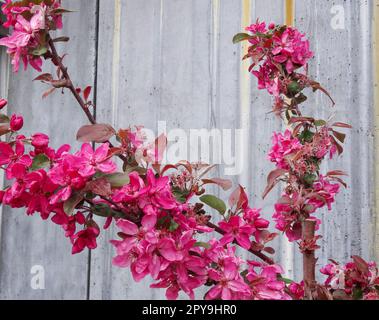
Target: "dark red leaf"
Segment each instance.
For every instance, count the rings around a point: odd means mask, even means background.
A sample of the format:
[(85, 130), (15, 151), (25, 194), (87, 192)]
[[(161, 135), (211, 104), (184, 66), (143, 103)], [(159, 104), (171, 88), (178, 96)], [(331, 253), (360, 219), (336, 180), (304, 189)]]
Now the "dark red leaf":
[(77, 134), (77, 140), (83, 142), (91, 142), (102, 143), (108, 141), (111, 137), (115, 135), (116, 133), (115, 129), (110, 125), (108, 124), (94, 124), (92, 125), (86, 125), (80, 128)]
[(45, 73), (40, 75), (34, 79), (32, 80), (35, 81), (49, 82), (53, 81), (53, 76), (49, 73)]
[(354, 128), (350, 125), (345, 123), (339, 122), (334, 123), (332, 126), (335, 127), (346, 128), (350, 129)]
[(262, 196), (263, 198), (264, 199), (267, 195), (274, 187), (278, 182), (279, 181), (278, 178), (282, 177), (282, 176), (289, 171), (282, 169), (276, 169), (269, 173), (267, 180), (267, 185), (264, 192)]
[(227, 179), (215, 178), (211, 178), (213, 179), (204, 179), (201, 181), (205, 184), (215, 184), (219, 186), (224, 190), (226, 191), (230, 189), (232, 186), (232, 181)]
[(359, 271), (366, 275), (370, 274), (369, 273), (369, 270), (368, 263), (360, 257), (358, 256), (352, 256), (352, 258), (355, 264)]

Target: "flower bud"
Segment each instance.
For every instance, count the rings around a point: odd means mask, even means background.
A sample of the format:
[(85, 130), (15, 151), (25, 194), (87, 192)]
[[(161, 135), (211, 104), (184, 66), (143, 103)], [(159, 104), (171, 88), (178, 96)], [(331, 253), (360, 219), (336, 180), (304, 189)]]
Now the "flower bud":
[(7, 100), (3, 99), (0, 99), (0, 110), (4, 108), (7, 104)]
[(10, 121), (10, 127), (12, 131), (19, 131), (23, 126), (23, 117), (20, 115), (13, 114)]
[(269, 221), (265, 219), (258, 219), (254, 222), (254, 226), (258, 228), (262, 228), (263, 229), (268, 227), (269, 225)]
[(269, 30), (271, 30), (275, 29), (276, 26), (275, 23), (270, 23), (268, 27)]
[(32, 136), (32, 145), (37, 148), (43, 148), (48, 146), (49, 142), (49, 137), (46, 135), (41, 133), (37, 133)]

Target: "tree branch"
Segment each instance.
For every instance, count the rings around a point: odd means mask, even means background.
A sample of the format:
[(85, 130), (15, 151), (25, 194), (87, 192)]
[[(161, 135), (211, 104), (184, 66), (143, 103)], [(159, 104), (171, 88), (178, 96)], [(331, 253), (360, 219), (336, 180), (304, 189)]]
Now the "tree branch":
[[(97, 124), (96, 120), (90, 111), (86, 103), (79, 94), (73, 84), (70, 76), (68, 72), (67, 67), (63, 64), (62, 59), (59, 55), (55, 46), (53, 39), (48, 35), (48, 42), (51, 52), (51, 57), (52, 61), (59, 69), (62, 73), (64, 79), (66, 80), (64, 86), (66, 88), (70, 91), (78, 103), (88, 119), (91, 124)], [(123, 155), (118, 155), (119, 158), (124, 161), (124, 164), (128, 159)], [(108, 141), (110, 148), (114, 147), (110, 141)]]

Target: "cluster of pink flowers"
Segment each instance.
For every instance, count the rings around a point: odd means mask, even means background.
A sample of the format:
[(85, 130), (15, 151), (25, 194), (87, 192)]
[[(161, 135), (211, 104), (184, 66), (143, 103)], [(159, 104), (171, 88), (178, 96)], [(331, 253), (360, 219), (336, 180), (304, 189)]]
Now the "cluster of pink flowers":
[(324, 267), (319, 271), (328, 277), (325, 282), (325, 286), (331, 289), (334, 296), (336, 296), (341, 299), (352, 299), (375, 300), (379, 300), (379, 293), (378, 289), (379, 283), (379, 275), (377, 266), (375, 262), (368, 263), (361, 258), (353, 255), (353, 261), (348, 263), (345, 265), (341, 265), (334, 261)]
[(336, 195), (340, 189), (340, 183), (333, 183), (332, 179), (319, 173), (320, 164), (328, 153), (332, 158), (336, 151), (336, 147), (332, 140), (331, 136), (327, 127), (325, 126), (313, 133), (307, 129), (308, 137), (304, 137), (303, 132), (295, 136), (294, 133), (287, 129), (284, 134), (279, 133), (275, 133), (272, 140), (273, 145), (269, 153), (269, 160), (275, 164), (278, 170), (282, 170), (281, 174), (282, 180), (288, 183), (281, 198), (275, 206), (275, 212), (273, 217), (276, 222), (276, 228), (285, 233), (290, 241), (295, 241), (301, 239), (301, 222), (305, 219), (313, 219), (317, 221), (317, 229), (320, 222), (321, 221), (311, 216), (316, 210), (326, 205), (330, 211)]
[(256, 23), (246, 27), (246, 31), (253, 33), (248, 39), (251, 45), (246, 56), (253, 58), (253, 63), (250, 68), (253, 74), (258, 78), (258, 89), (265, 89), (273, 96), (278, 97), (282, 94), (287, 94), (288, 90), (288, 86), (292, 81), (294, 71), (302, 67), (306, 66), (307, 62), (314, 56), (310, 50), (309, 41), (296, 29), (288, 26), (277, 26), (272, 23), (267, 28), (265, 23), (257, 21)]
[(19, 5), (15, 6), (11, 0), (6, 0), (2, 6), (2, 10), (7, 19), (2, 26), (9, 28), (13, 28), (12, 34), (7, 37), (0, 39), (0, 44), (8, 48), (8, 53), (12, 58), (13, 71), (18, 72), (20, 61), (23, 61), (25, 70), (29, 64), (36, 70), (41, 71), (42, 63), (42, 57), (47, 51), (47, 31), (62, 28), (62, 16), (60, 10), (60, 0), (40, 1), (29, 1), (28, 5)]
[[(277, 275), (283, 272), (278, 266), (274, 271), (269, 271), (269, 265), (259, 264), (263, 271), (259, 275), (251, 271), (244, 278), (241, 274), (242, 266), (247, 264), (241, 259), (236, 258), (235, 249), (232, 245), (234, 241), (246, 249), (255, 248), (263, 249), (266, 242), (272, 240), (276, 236), (264, 230), (270, 225), (267, 220), (261, 218), (259, 211), (248, 207), (247, 202), (241, 202), (243, 217), (236, 215), (231, 216), (227, 221), (220, 221), (219, 226), (224, 233), (220, 240), (213, 239), (207, 243), (197, 241), (196, 235), (213, 232), (213, 228), (206, 225), (208, 220), (199, 206), (189, 204), (189, 198), (183, 203), (177, 201), (173, 196), (169, 177), (156, 177), (152, 170), (147, 170), (146, 182), (136, 173), (130, 173), (130, 183), (114, 193), (112, 199), (115, 204), (130, 216), (136, 217), (136, 223), (123, 219), (117, 221), (122, 240), (116, 240), (112, 241), (117, 250), (117, 255), (113, 261), (115, 265), (130, 268), (135, 281), (139, 281), (149, 274), (157, 282), (151, 286), (157, 288), (167, 288), (166, 294), (169, 299), (177, 298), (179, 291), (183, 291), (193, 298), (195, 289), (206, 284), (213, 286), (206, 295), (206, 299), (254, 299), (258, 296), (262, 299), (279, 299), (290, 298), (284, 293), (285, 283), (277, 280)], [(255, 282), (259, 277), (259, 286), (248, 285)], [(240, 199), (245, 199), (246, 195), (242, 194)]]
[(272, 147), (269, 153), (269, 160), (276, 164), (277, 168), (289, 170), (290, 168), (290, 162), (288, 156), (290, 155), (294, 156), (297, 152), (303, 148), (302, 144), (300, 142), (297, 138), (292, 135), (291, 131), (287, 129), (284, 134), (278, 133), (273, 133), (272, 143)]
[[(269, 222), (261, 217), (260, 210), (250, 208), (246, 194), (242, 187), (237, 188), (238, 196), (231, 204), (225, 219), (216, 226), (209, 225), (210, 216), (206, 215), (202, 204), (193, 202), (201, 187), (192, 174), (197, 176), (195, 171), (202, 166), (188, 164), (175, 176), (186, 175), (193, 184), (185, 186), (191, 190), (184, 199), (178, 200), (173, 191), (174, 184), (173, 174), (161, 175), (151, 168), (145, 169), (141, 167), (129, 173), (120, 173), (111, 158), (116, 154), (123, 153), (133, 163), (138, 149), (143, 145), (139, 131), (120, 130), (118, 138), (120, 145), (111, 147), (105, 142), (95, 149), (88, 143), (84, 143), (79, 151), (70, 154), (70, 145), (64, 145), (55, 151), (49, 145), (49, 137), (41, 132), (26, 138), (17, 132), (22, 126), (22, 116), (15, 116), (9, 130), (14, 137), (5, 142), (0, 142), (0, 165), (5, 171), (10, 185), (0, 192), (1, 203), (14, 208), (25, 208), (28, 215), (39, 213), (44, 220), (50, 218), (56, 224), (61, 226), (72, 243), (72, 253), (77, 254), (86, 248), (94, 249), (101, 230), (93, 218), (96, 214), (106, 218), (105, 229), (115, 220), (121, 239), (111, 241), (118, 253), (112, 262), (118, 267), (129, 267), (136, 282), (149, 275), (156, 281), (152, 288), (166, 288), (167, 299), (175, 299), (181, 290), (194, 299), (194, 290), (204, 285), (210, 286), (206, 299), (291, 299), (285, 291), (286, 285), (279, 277), (284, 271), (278, 266), (242, 260), (236, 257), (235, 250), (237, 245), (249, 250), (273, 252), (272, 248), (265, 246), (277, 235), (268, 231)], [(204, 242), (199, 241), (201, 234), (214, 232), (218, 227), (221, 234), (219, 238)], [(168, 165), (172, 170), (176, 167)]]
[[(49, 219), (61, 226), (72, 243), (72, 254), (79, 253), (85, 249), (94, 249), (101, 229), (93, 216), (105, 217), (104, 230), (114, 221), (119, 231), (119, 239), (110, 241), (116, 249), (113, 265), (130, 268), (134, 280), (138, 282), (149, 275), (154, 281), (151, 288), (165, 288), (167, 299), (176, 299), (181, 291), (194, 298), (196, 289), (202, 286), (209, 287), (204, 299), (280, 300), (303, 299), (306, 291), (304, 282), (296, 283), (283, 278), (284, 270), (264, 254), (273, 254), (276, 250), (266, 245), (278, 235), (269, 231), (269, 221), (263, 218), (259, 209), (251, 208), (245, 190), (240, 186), (232, 193), (227, 206), (220, 198), (205, 194), (207, 184), (215, 184), (226, 190), (231, 189), (231, 182), (220, 178), (207, 179), (203, 178), (212, 166), (183, 162), (162, 166), (160, 162), (167, 140), (163, 135), (152, 142), (148, 141), (142, 127), (115, 130), (111, 126), (98, 124), (87, 114), (92, 125), (82, 127), (77, 136), (84, 143), (78, 152), (70, 152), (70, 145), (64, 145), (56, 150), (49, 146), (49, 137), (41, 132), (28, 137), (18, 133), (23, 128), (23, 119), (21, 115), (3, 116), (1, 135), (9, 134), (5, 142), (0, 142), (0, 166), (5, 172), (9, 186), (0, 192), (0, 202), (13, 208), (25, 208), (28, 215), (39, 213), (42, 219)], [(302, 117), (297, 105), (305, 98), (299, 94), (307, 86), (318, 86), (296, 70), (304, 67), (313, 55), (303, 34), (291, 27), (257, 22), (245, 29), (253, 34), (242, 37), (251, 43), (247, 57), (254, 59), (250, 70), (258, 79), (260, 89), (266, 88), (275, 98), (276, 111), (285, 109), (288, 122), (296, 127), (281, 134), (275, 133), (269, 158), (277, 167), (270, 176), (267, 192), (279, 181), (284, 181), (286, 186), (282, 197), (275, 206), (274, 218), (277, 229), (285, 233), (292, 242), (301, 239), (301, 222), (305, 219), (319, 220), (311, 214), (326, 205), (330, 210), (342, 182), (338, 176), (343, 173), (336, 171), (323, 175), (319, 173), (320, 163), (327, 155), (331, 157), (342, 148), (337, 141), (343, 142), (344, 136), (322, 121)], [(91, 87), (84, 88), (82, 100), (80, 88), (75, 91), (53, 44), (57, 41), (67, 41), (65, 37), (52, 39), (49, 32), (62, 27), (62, 13), (67, 12), (58, 0), (33, 0), (14, 3), (10, 0), (6, 0), (1, 9), (7, 18), (3, 26), (11, 29), (11, 35), (0, 40), (0, 45), (6, 46), (16, 72), (21, 61), (41, 72), (42, 58), (51, 59), (57, 68), (58, 81), (49, 74), (43, 74), (37, 80), (45, 81), (55, 88), (69, 88), (85, 112), (93, 104), (89, 100)], [(364, 299), (378, 298), (378, 272), (375, 264), (366, 264), (356, 257), (354, 262), (342, 267), (334, 263), (321, 270), (329, 276), (324, 286), (332, 291), (343, 290), (346, 295), (354, 295), (359, 288)], [(264, 262), (240, 259), (236, 253), (237, 245), (261, 258)], [(221, 213), (223, 218), (216, 226), (205, 210), (205, 205)], [(118, 156), (123, 160), (123, 171), (119, 172), (114, 158)], [(220, 235), (204, 242), (204, 234), (218, 233)], [(7, 101), (0, 98), (0, 110), (7, 105)], [(113, 146), (108, 140), (115, 136), (118, 144)], [(89, 142), (101, 143), (95, 149)], [(335, 123), (337, 127), (348, 127), (342, 123)]]
[[(85, 219), (82, 212), (72, 215), (65, 211), (65, 205), (69, 199), (83, 191), (97, 173), (108, 174), (115, 172), (116, 166), (108, 156), (109, 148), (108, 144), (104, 144), (95, 150), (88, 144), (84, 144), (79, 152), (69, 154), (70, 146), (65, 144), (57, 150), (49, 148), (49, 137), (41, 132), (28, 137), (20, 134), (16, 135), (15, 139), (8, 142), (0, 142), (0, 166), (5, 170), (7, 179), (14, 182), (0, 193), (1, 202), (14, 208), (20, 208), (25, 207), (28, 215), (39, 212), (43, 219), (47, 219), (54, 212), (53, 222), (60, 225), (66, 232), (66, 236), (70, 238), (73, 244), (73, 253), (81, 252), (85, 247), (93, 249), (96, 245), (96, 238), (99, 233), (98, 228), (89, 214)], [(22, 125), (13, 125), (10, 119), (10, 127), (13, 132), (18, 131)], [(84, 230), (76, 232), (76, 224), (84, 226)], [(19, 120), (14, 123), (22, 123), (22, 117), (18, 116)], [(27, 150), (27, 145), (31, 145), (31, 150)]]

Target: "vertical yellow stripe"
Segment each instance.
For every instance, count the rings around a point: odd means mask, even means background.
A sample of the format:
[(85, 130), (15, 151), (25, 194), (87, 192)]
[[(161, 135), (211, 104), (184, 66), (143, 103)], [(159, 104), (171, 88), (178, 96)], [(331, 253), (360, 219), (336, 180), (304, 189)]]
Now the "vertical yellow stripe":
[(285, 0), (285, 24), (288, 26), (293, 26), (295, 22), (295, 0)]
[[(284, 6), (284, 24), (288, 26), (294, 26), (295, 24), (295, 0), (283, 0), (285, 1)], [(286, 118), (284, 118), (284, 123), (286, 124), (287, 128), (287, 129), (291, 129)]]
[[(242, 173), (239, 180), (241, 184), (246, 186), (248, 183), (248, 174), (247, 174), (249, 159), (249, 145), (250, 111), (250, 86), (251, 82), (250, 77), (248, 70), (250, 63), (247, 58), (240, 64), (240, 124), (243, 134), (242, 148), (243, 152), (241, 156), (242, 160)], [(245, 27), (251, 25), (251, 0), (242, 0), (242, 5), (241, 28), (243, 31)], [(241, 61), (243, 56), (247, 53), (249, 45), (247, 41), (242, 42), (241, 55)]]
[(117, 113), (119, 93), (119, 82), (120, 54), (121, 38), (120, 40), (121, 32), (121, 0), (114, 0), (114, 18), (113, 41), (113, 46), (112, 69), (112, 125), (117, 127)]
[(379, 262), (379, 199), (379, 0), (374, 0), (373, 3), (374, 8), (373, 9), (374, 18), (373, 25), (373, 44), (374, 74), (374, 101), (375, 123), (375, 217), (376, 221), (375, 228), (375, 259)]

